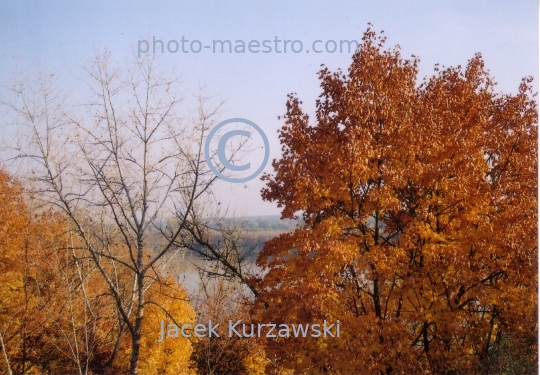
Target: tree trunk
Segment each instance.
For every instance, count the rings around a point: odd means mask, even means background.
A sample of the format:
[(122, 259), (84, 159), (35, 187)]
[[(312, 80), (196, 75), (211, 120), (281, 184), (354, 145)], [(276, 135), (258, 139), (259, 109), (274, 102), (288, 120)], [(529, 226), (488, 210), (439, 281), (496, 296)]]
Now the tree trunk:
[[(144, 294), (144, 279), (140, 272), (137, 276), (137, 289), (138, 296), (137, 313), (135, 322), (134, 327), (134, 332), (132, 336), (132, 349), (130, 361), (130, 375), (134, 375), (138, 374), (138, 363), (140, 351), (141, 338), (142, 328), (142, 324), (144, 316), (145, 297)], [(138, 260), (137, 262), (139, 266), (139, 271), (142, 267), (142, 245), (139, 254)]]
[(141, 333), (141, 329), (142, 317), (137, 316), (134, 328), (134, 333), (132, 336), (132, 349), (130, 361), (130, 375), (138, 375), (138, 362), (140, 350)]

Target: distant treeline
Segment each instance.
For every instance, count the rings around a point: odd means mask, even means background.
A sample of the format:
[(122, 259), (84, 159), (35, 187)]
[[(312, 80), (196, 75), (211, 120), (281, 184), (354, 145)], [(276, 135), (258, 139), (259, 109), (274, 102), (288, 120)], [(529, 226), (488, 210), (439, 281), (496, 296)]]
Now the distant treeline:
[(269, 215), (265, 216), (256, 216), (238, 217), (223, 219), (227, 224), (238, 226), (247, 232), (273, 232), (275, 231), (284, 232), (293, 231), (300, 222), (295, 220), (287, 219), (280, 219), (280, 215)]

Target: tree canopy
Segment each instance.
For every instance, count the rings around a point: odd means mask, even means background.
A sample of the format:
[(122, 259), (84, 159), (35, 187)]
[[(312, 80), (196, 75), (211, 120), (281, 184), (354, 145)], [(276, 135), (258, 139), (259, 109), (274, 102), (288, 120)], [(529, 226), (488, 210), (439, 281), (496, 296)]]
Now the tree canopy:
[[(522, 354), (536, 343), (537, 317), (537, 109), (529, 78), (523, 79), (516, 94), (498, 93), (479, 53), (463, 67), (436, 68), (433, 77), (418, 80), (418, 58), (402, 59), (399, 48), (385, 49), (385, 38), (368, 29), (347, 73), (323, 68), (319, 74), (322, 92), (317, 102), (314, 122), (302, 109), (302, 102), (294, 93), (288, 96), (285, 122), (279, 134), (283, 156), (273, 162), (275, 173), (264, 176), (263, 199), (278, 203), (284, 218), (302, 218), (305, 225), (267, 242), (257, 262), (268, 271), (263, 278), (251, 280), (260, 291), (255, 307), (262, 320), (276, 323), (341, 321), (341, 338), (279, 338), (269, 343), (269, 355), (275, 355), (285, 368), (301, 371), (341, 373), (475, 373), (496, 355), (500, 340), (511, 340)], [(527, 365), (518, 372), (530, 371)]]

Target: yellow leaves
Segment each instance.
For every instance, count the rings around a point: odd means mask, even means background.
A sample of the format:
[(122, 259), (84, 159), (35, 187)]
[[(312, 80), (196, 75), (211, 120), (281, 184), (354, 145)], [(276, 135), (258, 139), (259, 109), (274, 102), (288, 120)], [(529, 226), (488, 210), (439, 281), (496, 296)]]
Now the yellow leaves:
[(246, 369), (250, 375), (262, 375), (267, 374), (265, 370), (268, 360), (262, 353), (252, 352), (248, 356), (244, 361), (244, 365)]
[(193, 370), (189, 369), (189, 361), (192, 350), (190, 339), (180, 335), (176, 338), (166, 338), (161, 342), (157, 342), (160, 338), (161, 320), (165, 322), (165, 328), (173, 321), (165, 314), (164, 309), (171, 315), (178, 324), (193, 324), (195, 317), (195, 313), (188, 301), (186, 292), (178, 287), (173, 280), (165, 280), (163, 284), (154, 283), (148, 291), (146, 298), (153, 303), (147, 305), (145, 312), (145, 327), (141, 342), (140, 371), (145, 374), (196, 374)]

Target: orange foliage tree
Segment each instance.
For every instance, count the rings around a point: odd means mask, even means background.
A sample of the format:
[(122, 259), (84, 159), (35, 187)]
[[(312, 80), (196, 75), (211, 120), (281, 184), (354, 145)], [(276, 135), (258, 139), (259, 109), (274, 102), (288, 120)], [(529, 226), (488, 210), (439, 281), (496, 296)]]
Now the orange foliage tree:
[(106, 373), (102, 367), (109, 367), (109, 374), (119, 370), (105, 365), (116, 357), (115, 344), (119, 339), (118, 323), (112, 299), (107, 294), (107, 289), (91, 263), (81, 257), (76, 240), (62, 216), (48, 212), (39, 212), (29, 207), (27, 195), (19, 182), (4, 171), (0, 170), (0, 281), (0, 347), (3, 359), (0, 363), (0, 372), (5, 373)]
[[(280, 133), (283, 157), (273, 163), (275, 174), (262, 177), (267, 183), (262, 193), (265, 200), (277, 202), (284, 218), (302, 217), (306, 225), (266, 243), (257, 263), (267, 269), (265, 277), (251, 281), (259, 291), (256, 309), (261, 321), (279, 323), (342, 321), (340, 338), (278, 338), (268, 343), (268, 355), (275, 355), (283, 366), (296, 371), (343, 373), (475, 373), (494, 356), (501, 340), (536, 344), (537, 317), (537, 108), (529, 78), (523, 80), (516, 95), (497, 93), (479, 54), (473, 57), (465, 67), (438, 69), (432, 77), (418, 83), (418, 59), (403, 60), (398, 49), (384, 49), (384, 38), (368, 29), (347, 73), (320, 70), (322, 93), (317, 101), (315, 123), (311, 123), (297, 96), (289, 95), (284, 125)], [(530, 348), (524, 344), (520, 353), (523, 357)]]
[[(81, 244), (81, 240), (70, 227), (69, 223), (61, 213), (41, 212), (30, 206), (27, 193), (18, 181), (0, 168), (0, 373), (5, 374), (47, 373), (110, 374), (128, 373), (131, 353), (131, 341), (125, 325), (115, 307), (115, 301), (101, 275)], [(189, 374), (189, 358), (191, 354), (191, 343), (186, 337), (159, 343), (160, 319), (170, 322), (170, 316), (185, 323), (194, 321), (194, 310), (189, 304), (186, 292), (173, 279), (164, 278), (150, 285), (148, 292), (148, 325), (142, 333), (142, 350), (141, 370), (146, 374)], [(116, 275), (119, 283), (124, 283), (129, 276), (119, 271)], [(110, 269), (114, 265), (104, 265)]]

